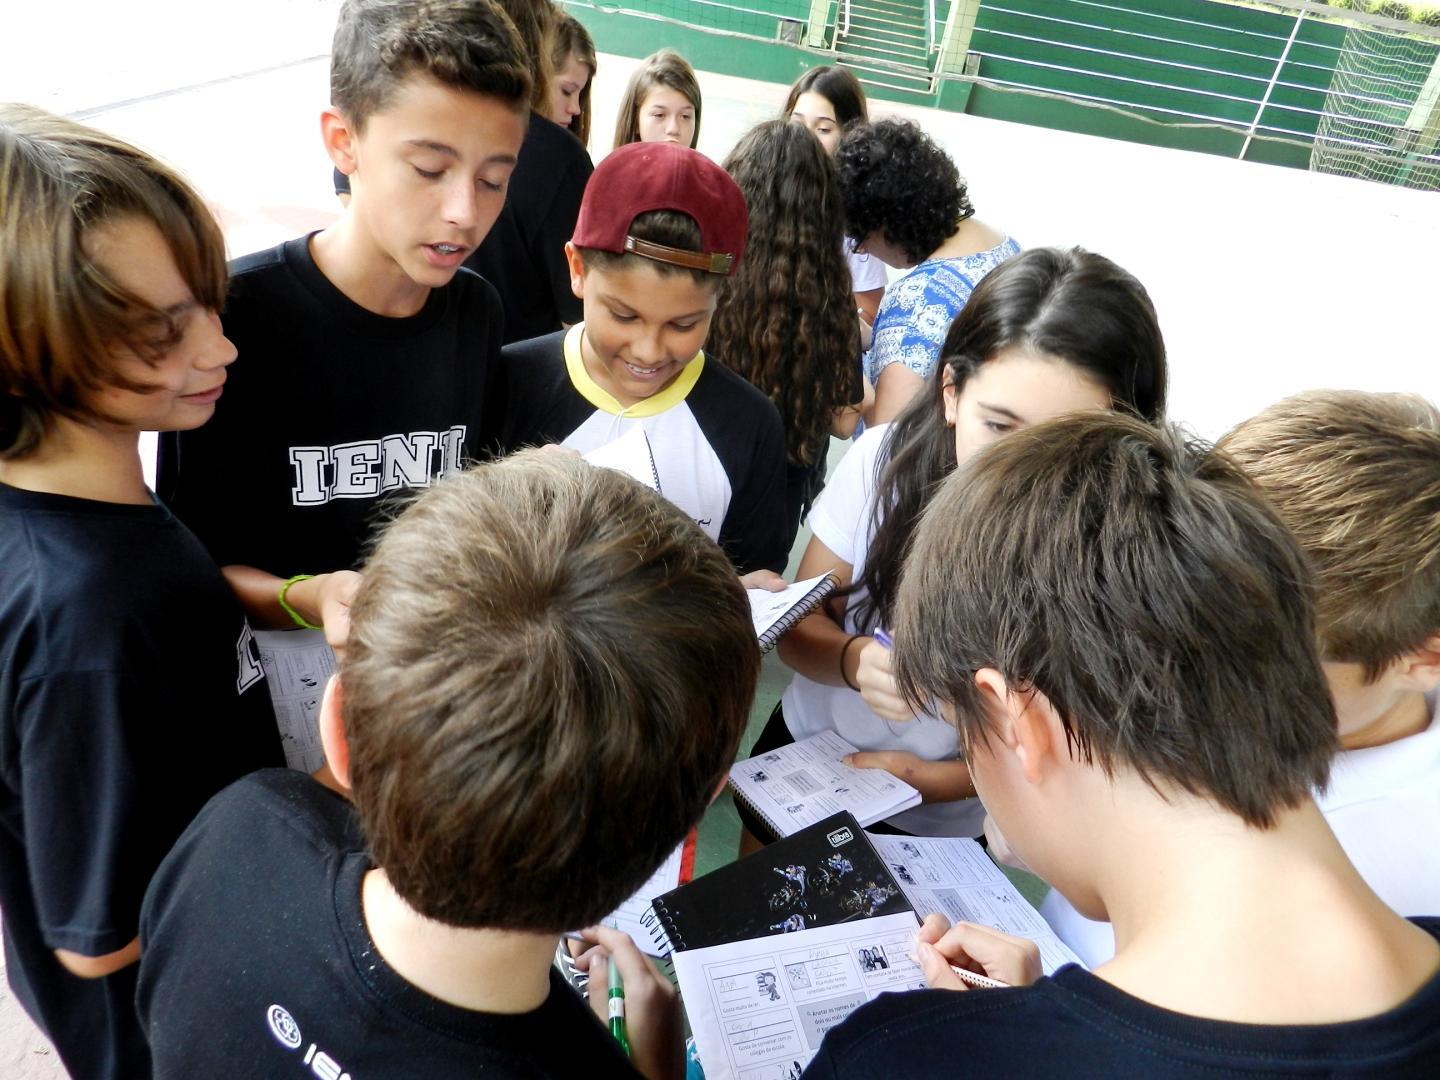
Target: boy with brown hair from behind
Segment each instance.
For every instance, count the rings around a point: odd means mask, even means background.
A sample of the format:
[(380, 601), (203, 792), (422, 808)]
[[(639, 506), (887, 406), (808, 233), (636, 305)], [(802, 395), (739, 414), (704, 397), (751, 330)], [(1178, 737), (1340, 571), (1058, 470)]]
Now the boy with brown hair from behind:
[[(1409, 916), (1440, 912), (1440, 672), (1440, 410), (1416, 395), (1316, 389), (1286, 398), (1236, 426), (1219, 444), (1263, 491), (1299, 543), (1315, 575), (1317, 640), (1337, 718), (1340, 744), (1326, 789), (1316, 795), (1322, 813), (1366, 883), (1396, 912)], [(1040, 908), (1057, 933), (1090, 964), (1103, 963), (1115, 950), (1110, 925), (1083, 919), (1059, 894), (1051, 893)]]
[[(634, 892), (700, 817), (733, 762), (758, 676), (759, 656), (745, 593), (718, 547), (661, 496), (612, 471), (538, 449), (467, 471), (426, 491), (383, 533), (354, 603), (348, 650), (321, 709), (327, 760), (354, 805), (306, 775), (274, 769), (238, 782), (209, 804), (158, 872), (141, 916), (145, 954), (137, 1003), (161, 1076), (274, 1075), (310, 1064), (321, 1075), (448, 1077), (634, 1075), (613, 1040), (551, 967), (560, 933), (598, 921)], [(634, 1066), (653, 1080), (676, 1075), (682, 1064), (674, 992), (622, 933), (587, 930), (623, 976)], [(603, 1010), (607, 978), (587, 954), (593, 1003)]]
[[(901, 583), (894, 633), (898, 685), (912, 703), (936, 698), (957, 725), (978, 793), (1015, 852), (1087, 915), (1113, 919), (1118, 951), (1093, 972), (1072, 964), (1042, 977), (1034, 942), (931, 914), (916, 943), (917, 958), (934, 990), (882, 995), (829, 1032), (806, 1076), (940, 1080), (961, 1067), (977, 1075), (1141, 1076), (1171, 1080), (1237, 1075), (1434, 1077), (1440, 1069), (1440, 917), (1402, 918), (1387, 907), (1352, 866), (1315, 802), (1338, 748), (1335, 718), (1314, 637), (1314, 595), (1302, 550), (1268, 502), (1230, 458), (1177, 432), (1116, 414), (1077, 413), (1010, 435), (981, 452), (946, 481), (921, 520)], [(951, 964), (981, 971), (1011, 987), (965, 991)]]

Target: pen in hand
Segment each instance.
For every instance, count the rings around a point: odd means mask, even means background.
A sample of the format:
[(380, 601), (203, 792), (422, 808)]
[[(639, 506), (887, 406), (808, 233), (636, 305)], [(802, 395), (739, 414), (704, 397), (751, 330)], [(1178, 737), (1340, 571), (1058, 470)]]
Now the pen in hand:
[(623, 985), (618, 967), (611, 956), (607, 959), (608, 979), (608, 1013), (610, 1031), (628, 1058), (631, 1054), (625, 1018), (625, 1002)]
[(949, 965), (952, 972), (968, 985), (979, 988), (1009, 988), (1011, 984), (953, 965)]
[(893, 648), (893, 640), (887, 630), (883, 628), (877, 628), (872, 635), (875, 641), (888, 650)]

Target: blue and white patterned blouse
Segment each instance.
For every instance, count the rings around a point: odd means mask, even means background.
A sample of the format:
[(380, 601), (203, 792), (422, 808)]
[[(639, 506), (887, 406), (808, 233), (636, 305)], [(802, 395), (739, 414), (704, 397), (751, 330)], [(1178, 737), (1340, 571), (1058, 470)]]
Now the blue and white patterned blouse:
[(898, 362), (923, 378), (928, 378), (937, 366), (946, 332), (982, 278), (1003, 261), (1019, 253), (1021, 247), (1008, 236), (1000, 244), (984, 252), (959, 257), (925, 260), (886, 290), (875, 319), (873, 346), (864, 359), (865, 374), (873, 386), (885, 368)]

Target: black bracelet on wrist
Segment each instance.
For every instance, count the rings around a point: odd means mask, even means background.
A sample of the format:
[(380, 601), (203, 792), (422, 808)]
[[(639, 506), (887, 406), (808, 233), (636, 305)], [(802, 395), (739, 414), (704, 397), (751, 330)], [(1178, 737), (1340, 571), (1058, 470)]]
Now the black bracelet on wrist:
[(860, 634), (852, 634), (842, 646), (839, 665), (842, 680), (847, 687), (854, 691), (859, 692), (859, 686), (850, 680), (846, 670), (846, 660), (849, 648), (856, 641), (866, 635)]

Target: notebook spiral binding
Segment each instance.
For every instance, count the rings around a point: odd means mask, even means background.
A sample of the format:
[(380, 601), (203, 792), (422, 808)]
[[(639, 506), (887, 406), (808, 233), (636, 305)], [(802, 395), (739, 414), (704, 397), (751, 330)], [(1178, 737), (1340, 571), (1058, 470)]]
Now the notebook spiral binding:
[(750, 798), (732, 783), (729, 787), (730, 792), (736, 804), (742, 805), (765, 824), (771, 830), (773, 838), (780, 838), (785, 835), (785, 831), (779, 823), (761, 808)]
[(816, 609), (838, 585), (838, 580), (831, 575), (827, 575), (808, 592), (776, 622), (757, 638), (762, 652), (769, 652), (789, 629)]
[(668, 953), (673, 953), (677, 947), (683, 951), (685, 947), (684, 940), (671, 920), (661, 898), (657, 898), (648, 908), (641, 920), (642, 925), (646, 928), (654, 944)]

